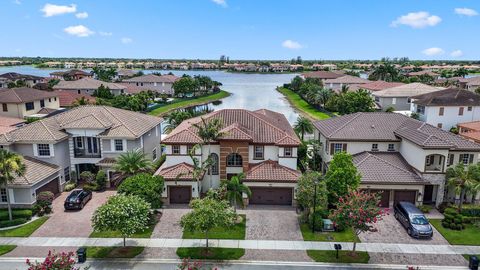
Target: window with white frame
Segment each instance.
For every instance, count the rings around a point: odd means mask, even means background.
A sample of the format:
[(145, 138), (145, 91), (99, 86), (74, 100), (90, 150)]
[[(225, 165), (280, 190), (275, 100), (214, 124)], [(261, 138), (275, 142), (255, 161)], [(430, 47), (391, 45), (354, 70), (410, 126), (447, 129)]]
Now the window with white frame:
[(343, 150), (343, 144), (341, 143), (334, 143), (334, 153), (342, 152)]
[(378, 151), (378, 144), (372, 144), (372, 149), (370, 150), (374, 151)]
[(460, 156), (459, 161), (466, 165), (472, 163), (473, 163), (473, 161), (474, 155), (472, 154), (460, 154)]
[(152, 151), (152, 159), (155, 160), (157, 159), (157, 150), (155, 147)]
[(393, 144), (388, 144), (388, 151), (395, 151), (395, 145)]
[(453, 165), (454, 161), (454, 154), (449, 154), (448, 157), (448, 166)]
[(284, 150), (284, 156), (287, 157), (292, 157), (293, 155), (293, 149), (290, 147), (285, 147)]
[(124, 140), (119, 139), (115, 139), (114, 142), (115, 151), (122, 151), (124, 150), (123, 141)]
[(75, 142), (76, 148), (83, 148), (83, 142), (82, 137), (75, 137)]
[(180, 155), (180, 145), (173, 145), (172, 148), (172, 154), (178, 155), (179, 153)]
[(50, 156), (51, 154), (50, 149), (50, 145), (48, 144), (37, 144), (37, 150), (38, 156)]
[(71, 180), (70, 171), (70, 167), (65, 167), (64, 169), (64, 173), (65, 181), (67, 182)]
[(7, 202), (7, 190), (4, 188), (0, 188), (0, 202)]
[(264, 147), (262, 146), (254, 146), (254, 159), (264, 159)]

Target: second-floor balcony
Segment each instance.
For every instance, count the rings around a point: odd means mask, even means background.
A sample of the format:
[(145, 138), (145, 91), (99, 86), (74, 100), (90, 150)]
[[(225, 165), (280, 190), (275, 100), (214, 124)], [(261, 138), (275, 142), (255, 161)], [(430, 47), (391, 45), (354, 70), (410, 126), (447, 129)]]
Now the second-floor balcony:
[(435, 173), (442, 173), (444, 172), (445, 162), (445, 156), (437, 154), (432, 154), (425, 157), (425, 167), (424, 171), (426, 172)]
[(74, 157), (77, 158), (101, 158), (100, 141), (98, 138), (92, 137), (75, 137), (74, 140)]

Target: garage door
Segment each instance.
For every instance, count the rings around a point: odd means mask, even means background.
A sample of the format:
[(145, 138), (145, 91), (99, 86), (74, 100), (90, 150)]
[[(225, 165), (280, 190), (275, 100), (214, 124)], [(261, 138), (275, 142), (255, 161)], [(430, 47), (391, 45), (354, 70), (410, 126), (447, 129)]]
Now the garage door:
[(190, 202), (191, 198), (191, 187), (189, 186), (170, 186), (169, 189), (170, 203), (175, 204), (187, 204)]
[(415, 204), (416, 192), (417, 191), (400, 191), (396, 190), (395, 192), (394, 190), (394, 201), (395, 205), (399, 202), (401, 201), (410, 202), (414, 204)]
[(59, 178), (56, 178), (51, 181), (43, 186), (37, 189), (36, 192), (37, 196), (40, 192), (48, 191), (52, 192), (54, 195), (58, 195), (60, 193), (59, 184)]
[(371, 192), (381, 193), (380, 203), (380, 207), (388, 208), (389, 207), (390, 191), (391, 190), (371, 190)]
[(250, 204), (276, 205), (292, 205), (292, 198), (293, 188), (282, 188), (260, 187), (251, 187), (252, 196), (249, 201)]

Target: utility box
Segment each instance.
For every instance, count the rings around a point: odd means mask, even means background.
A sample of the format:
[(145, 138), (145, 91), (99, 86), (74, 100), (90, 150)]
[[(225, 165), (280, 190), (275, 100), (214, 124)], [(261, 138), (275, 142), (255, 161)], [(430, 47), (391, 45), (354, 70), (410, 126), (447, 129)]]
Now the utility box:
[(335, 230), (333, 222), (329, 219), (323, 219), (323, 226), (322, 231), (325, 232), (331, 232), (335, 231)]
[(86, 261), (87, 255), (86, 249), (85, 247), (81, 247), (77, 249), (77, 253), (78, 263), (84, 263)]
[(471, 255), (469, 258), (469, 269), (474, 270), (478, 270), (479, 268), (479, 258), (477, 256)]

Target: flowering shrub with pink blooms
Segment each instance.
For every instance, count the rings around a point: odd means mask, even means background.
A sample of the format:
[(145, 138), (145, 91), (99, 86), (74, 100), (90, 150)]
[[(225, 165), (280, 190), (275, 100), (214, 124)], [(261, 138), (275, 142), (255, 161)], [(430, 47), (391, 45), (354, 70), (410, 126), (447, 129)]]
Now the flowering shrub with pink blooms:
[[(333, 212), (330, 217), (336, 225), (347, 227), (351, 227), (357, 236), (362, 232), (373, 232), (377, 230), (372, 225), (381, 220), (384, 215), (388, 214), (385, 210), (379, 207), (380, 203), (380, 194), (361, 191), (351, 191), (346, 195), (339, 198), (336, 204), (336, 208)], [(353, 251), (354, 253), (356, 246), (356, 242), (354, 242)]]
[(76, 263), (75, 258), (75, 254), (72, 252), (65, 252), (57, 253), (50, 251), (43, 262), (32, 262), (28, 259), (25, 261), (28, 266), (28, 270), (80, 270), (80, 268), (73, 267)]
[(199, 261), (191, 260), (186, 258), (181, 261), (183, 262), (176, 267), (180, 270), (217, 270), (216, 266), (215, 268), (205, 266), (201, 261)]

